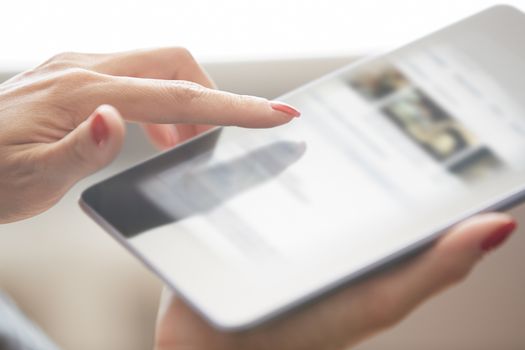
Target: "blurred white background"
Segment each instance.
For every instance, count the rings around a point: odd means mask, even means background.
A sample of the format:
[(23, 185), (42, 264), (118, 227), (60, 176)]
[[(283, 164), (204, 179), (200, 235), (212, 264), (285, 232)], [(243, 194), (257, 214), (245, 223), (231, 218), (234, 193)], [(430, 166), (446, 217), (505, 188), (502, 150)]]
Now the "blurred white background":
[[(268, 59), (313, 56), (351, 55), (380, 50), (400, 44), (434, 30), (497, 3), (489, 0), (370, 0), (364, 1), (346, 0), (268, 0), (260, 1), (238, 0), (179, 0), (121, 1), (99, 0), (82, 1), (52, 0), (18, 0), (2, 2), (0, 28), (2, 35), (2, 53), (0, 59), (0, 68), (23, 68), (41, 61), (60, 51), (81, 51), (102, 52), (154, 46), (179, 45), (188, 47), (199, 60), (211, 60)], [(524, 2), (519, 0), (506, 2), (521, 7)]]
[[(356, 57), (387, 49), (423, 35), (496, 3), (483, 0), (378, 0), (356, 1), (318, 0), (274, 0), (110, 1), (20, 0), (0, 2), (2, 48), (0, 59), (0, 79), (32, 66), (61, 51), (105, 52), (147, 47), (180, 45), (189, 48), (224, 89), (272, 97), (348, 62)], [(76, 203), (80, 191), (88, 185), (154, 153), (138, 130), (132, 126), (122, 154), (110, 167), (77, 185), (55, 208), (35, 218), (23, 222), (0, 226), (0, 288), (8, 291), (26, 312), (32, 317), (65, 349), (89, 349), (135, 350), (151, 348), (154, 316), (161, 283), (80, 212)], [(426, 304), (399, 326), (360, 346), (360, 350), (385, 349), (525, 349), (525, 299), (525, 281), (522, 271), (525, 234), (521, 229), (508, 245), (483, 262), (467, 282)], [(513, 211), (525, 226), (525, 206)], [(524, 0), (506, 2), (525, 9)]]

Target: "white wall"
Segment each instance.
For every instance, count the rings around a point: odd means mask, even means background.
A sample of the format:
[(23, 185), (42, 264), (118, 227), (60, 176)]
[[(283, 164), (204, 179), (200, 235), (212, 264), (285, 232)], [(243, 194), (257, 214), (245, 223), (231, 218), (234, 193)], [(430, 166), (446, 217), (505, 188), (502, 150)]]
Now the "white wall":
[[(142, 47), (183, 45), (189, 47), (200, 61), (289, 58), (293, 57), (347, 55), (385, 49), (420, 36), (499, 2), (492, 0), (293, 0), (146, 0), (94, 0), (86, 1), (64, 0), (5, 0), (0, 3), (0, 27), (2, 51), (0, 58), (0, 71), (11, 68), (25, 68), (35, 64), (60, 51), (78, 51), (101, 52), (130, 49)], [(505, 2), (524, 8), (524, 0), (511, 0)]]

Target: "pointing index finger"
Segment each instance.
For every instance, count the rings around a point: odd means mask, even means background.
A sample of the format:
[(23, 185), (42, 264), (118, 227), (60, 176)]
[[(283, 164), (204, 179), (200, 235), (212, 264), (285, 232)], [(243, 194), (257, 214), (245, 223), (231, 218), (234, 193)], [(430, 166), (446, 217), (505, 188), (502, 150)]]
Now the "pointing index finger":
[(181, 80), (163, 80), (123, 77), (113, 77), (114, 81), (111, 91), (103, 91), (106, 102), (115, 106), (130, 120), (149, 123), (163, 123), (167, 124), (180, 123), (208, 124), (217, 125), (234, 125), (243, 127), (260, 128), (276, 126), (283, 124), (300, 115), (299, 111), (284, 103), (246, 95), (240, 95), (208, 88), (195, 83)]

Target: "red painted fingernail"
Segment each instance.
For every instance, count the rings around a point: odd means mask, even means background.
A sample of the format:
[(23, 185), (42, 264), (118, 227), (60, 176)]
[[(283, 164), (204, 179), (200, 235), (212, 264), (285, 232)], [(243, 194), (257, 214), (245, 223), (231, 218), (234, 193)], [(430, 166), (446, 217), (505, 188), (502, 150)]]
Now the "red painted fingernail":
[(92, 137), (96, 144), (100, 146), (107, 138), (108, 136), (108, 129), (103, 117), (99, 114), (96, 114), (91, 123), (91, 131)]
[(295, 117), (299, 117), (301, 114), (298, 110), (291, 106), (287, 104), (277, 101), (270, 101), (270, 105), (272, 109), (282, 112), (289, 115), (290, 116)]
[(484, 240), (481, 245), (481, 249), (484, 251), (489, 251), (497, 247), (503, 243), (507, 238), (515, 229), (518, 224), (514, 221), (510, 221), (510, 222), (502, 226), (497, 230), (495, 231)]

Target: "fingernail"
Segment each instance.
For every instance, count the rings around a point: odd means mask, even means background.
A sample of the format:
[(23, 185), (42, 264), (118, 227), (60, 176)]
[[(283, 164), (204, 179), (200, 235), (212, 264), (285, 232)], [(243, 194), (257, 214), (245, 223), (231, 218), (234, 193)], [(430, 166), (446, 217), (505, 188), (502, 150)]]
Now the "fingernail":
[(91, 131), (92, 137), (95, 143), (99, 146), (107, 139), (108, 135), (108, 129), (104, 119), (101, 114), (96, 114), (91, 123)]
[(481, 245), (481, 249), (486, 252), (496, 248), (497, 247), (502, 244), (515, 229), (517, 225), (516, 221), (513, 220), (502, 226), (497, 230), (492, 233), (483, 241)]
[(285, 113), (292, 117), (299, 117), (301, 114), (298, 110), (291, 106), (282, 102), (276, 101), (270, 101), (270, 105), (272, 109)]

